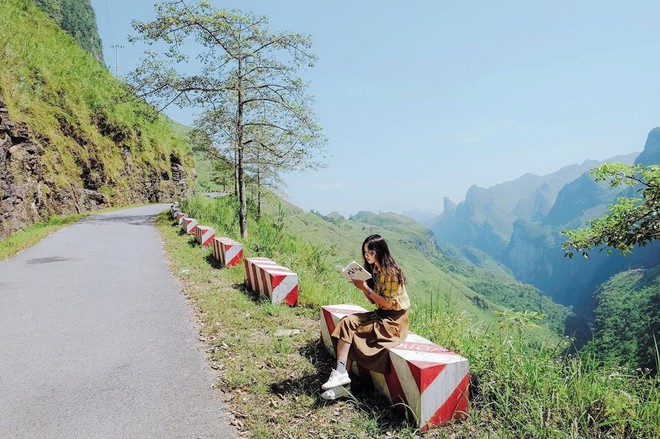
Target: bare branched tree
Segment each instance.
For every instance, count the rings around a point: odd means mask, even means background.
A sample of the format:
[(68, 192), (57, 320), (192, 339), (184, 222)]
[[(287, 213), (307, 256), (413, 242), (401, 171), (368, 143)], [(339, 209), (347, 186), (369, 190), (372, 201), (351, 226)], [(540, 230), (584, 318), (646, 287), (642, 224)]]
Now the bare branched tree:
[[(269, 173), (319, 167), (325, 143), (322, 131), (311, 109), (312, 98), (307, 94), (307, 84), (296, 75), (304, 67), (312, 67), (317, 59), (311, 52), (310, 36), (293, 33), (272, 33), (267, 30), (268, 21), (266, 17), (215, 8), (206, 0), (191, 4), (183, 0), (162, 2), (156, 5), (157, 18), (149, 23), (134, 22), (133, 27), (139, 34), (131, 39), (149, 44), (164, 43), (168, 49), (160, 53), (149, 51), (138, 68), (130, 74), (131, 82), (139, 94), (161, 108), (173, 105), (203, 109), (195, 127), (204, 132), (225, 158), (229, 158), (235, 165), (236, 193), (240, 201), (240, 227), (242, 236), (247, 237), (246, 173), (248, 169)], [(184, 50), (185, 43), (195, 42), (196, 51)], [(195, 53), (195, 63), (190, 59), (191, 53)], [(249, 167), (247, 160), (256, 160)]]

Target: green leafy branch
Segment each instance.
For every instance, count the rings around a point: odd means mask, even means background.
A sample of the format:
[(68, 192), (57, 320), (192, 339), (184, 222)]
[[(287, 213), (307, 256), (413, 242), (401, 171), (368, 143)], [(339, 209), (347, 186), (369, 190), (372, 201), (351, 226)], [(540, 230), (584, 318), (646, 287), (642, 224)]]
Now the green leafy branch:
[(614, 248), (624, 255), (630, 253), (635, 245), (643, 247), (660, 237), (660, 165), (628, 165), (617, 163), (608, 163), (595, 168), (590, 172), (596, 181), (608, 181), (611, 188), (623, 187), (627, 186), (633, 189), (637, 197), (630, 197), (620, 196), (615, 204), (609, 206), (610, 212), (604, 216), (588, 222), (588, 227), (561, 231), (568, 239), (561, 245), (566, 251), (565, 255), (571, 259), (577, 251), (585, 257), (589, 256), (588, 251), (595, 247), (600, 247), (600, 252), (606, 247), (610, 247), (609, 254)]

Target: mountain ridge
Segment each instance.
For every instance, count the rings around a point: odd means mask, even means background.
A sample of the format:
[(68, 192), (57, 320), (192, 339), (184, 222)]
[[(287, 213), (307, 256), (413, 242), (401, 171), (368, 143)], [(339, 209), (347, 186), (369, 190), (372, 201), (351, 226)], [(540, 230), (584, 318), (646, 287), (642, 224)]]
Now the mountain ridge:
[(642, 267), (653, 267), (660, 264), (660, 251), (657, 243), (636, 250), (626, 258), (619, 255), (594, 252), (588, 260), (581, 258), (569, 259), (564, 257), (562, 229), (583, 227), (586, 222), (607, 212), (607, 205), (614, 203), (618, 195), (631, 195), (629, 188), (610, 188), (606, 182), (597, 183), (586, 171), (603, 162), (660, 163), (660, 129), (650, 130), (643, 152), (616, 156), (602, 162), (586, 161), (579, 165), (572, 165), (537, 179), (528, 173), (517, 179), (490, 187), (471, 190), (463, 202), (449, 208), (432, 228), (441, 248), (449, 244), (458, 245), (463, 253), (475, 247), (508, 268), (519, 281), (533, 285), (558, 302), (573, 307), (583, 323), (578, 324), (583, 328), (590, 324), (595, 306), (594, 294), (599, 285), (619, 272)]

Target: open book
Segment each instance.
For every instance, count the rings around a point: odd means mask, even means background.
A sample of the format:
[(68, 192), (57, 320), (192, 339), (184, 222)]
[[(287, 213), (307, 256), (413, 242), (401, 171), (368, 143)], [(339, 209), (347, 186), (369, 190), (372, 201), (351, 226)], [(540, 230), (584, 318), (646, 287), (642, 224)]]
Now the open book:
[(339, 272), (350, 282), (353, 280), (361, 280), (366, 281), (372, 277), (368, 271), (355, 261), (353, 261), (344, 267), (337, 265), (336, 267)]

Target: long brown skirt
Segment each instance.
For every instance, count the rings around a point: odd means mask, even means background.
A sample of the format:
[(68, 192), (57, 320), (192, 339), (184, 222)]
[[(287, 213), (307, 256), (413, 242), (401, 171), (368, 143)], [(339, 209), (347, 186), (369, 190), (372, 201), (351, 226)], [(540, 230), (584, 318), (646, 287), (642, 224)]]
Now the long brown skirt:
[(333, 341), (340, 340), (351, 344), (348, 357), (368, 369), (385, 374), (389, 372), (389, 362), (387, 348), (392, 348), (404, 341), (408, 334), (408, 314), (406, 310), (397, 311), (378, 309), (374, 311), (349, 315), (341, 319), (332, 334)]

